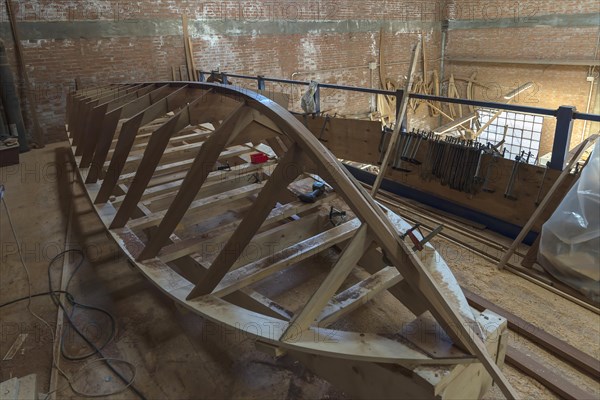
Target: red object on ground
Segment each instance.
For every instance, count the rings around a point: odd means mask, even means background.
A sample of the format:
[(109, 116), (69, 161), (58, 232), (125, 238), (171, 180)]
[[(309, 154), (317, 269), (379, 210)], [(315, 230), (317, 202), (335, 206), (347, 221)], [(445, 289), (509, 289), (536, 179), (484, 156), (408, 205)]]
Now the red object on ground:
[(268, 161), (268, 157), (266, 154), (262, 153), (256, 153), (250, 155), (252, 164), (259, 164), (264, 163)]

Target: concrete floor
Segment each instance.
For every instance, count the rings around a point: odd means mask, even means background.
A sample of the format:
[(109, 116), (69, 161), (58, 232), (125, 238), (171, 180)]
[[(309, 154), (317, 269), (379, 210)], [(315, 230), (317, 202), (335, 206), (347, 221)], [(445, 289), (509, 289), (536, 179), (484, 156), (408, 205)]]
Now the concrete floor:
[[(116, 339), (104, 351), (106, 356), (128, 360), (138, 367), (134, 385), (149, 399), (234, 398), (263, 399), (338, 398), (345, 397), (326, 382), (310, 373), (300, 364), (286, 357), (277, 360), (256, 350), (252, 342), (231, 332), (221, 332), (209, 322), (178, 307), (131, 267), (116, 245), (106, 234), (70, 169), (67, 146), (64, 142), (21, 155), (21, 166), (0, 168), (0, 182), (6, 186), (6, 197), (32, 279), (32, 293), (48, 291), (47, 269), (49, 261), (65, 247), (83, 249), (87, 256), (69, 289), (79, 301), (108, 309), (117, 318), (118, 328)], [(48, 328), (26, 311), (26, 301), (0, 309), (1, 324), (0, 355), (5, 355), (19, 333), (30, 333), (12, 361), (1, 361), (0, 381), (37, 372), (40, 392), (48, 391), (51, 362), (51, 335)], [(0, 242), (2, 246), (0, 280), (0, 304), (27, 295), (27, 281), (5, 213), (2, 209), (0, 220)], [(96, 363), (75, 384), (78, 390), (89, 392), (108, 392), (122, 386), (102, 363)], [(92, 335), (103, 338), (108, 335), (108, 318), (96, 312), (75, 313), (75, 318)], [(56, 308), (48, 296), (32, 299), (32, 309), (55, 328)], [(66, 348), (70, 354), (83, 354), (89, 350), (67, 330)], [(61, 359), (60, 366), (71, 376), (87, 362), (71, 362)], [(60, 259), (51, 269), (55, 289), (60, 284), (62, 264)], [(77, 398), (68, 386), (57, 394), (58, 398)], [(110, 398), (117, 399), (132, 399), (136, 396), (129, 390)], [(66, 238), (68, 216), (70, 207), (73, 213), (71, 235)], [(73, 254), (67, 266), (73, 267), (79, 258)], [(64, 387), (66, 381), (61, 378), (57, 387)]]
[[(33, 294), (48, 291), (48, 262), (64, 248), (81, 248), (87, 257), (71, 283), (70, 290), (79, 301), (108, 309), (117, 318), (118, 330), (116, 338), (104, 351), (106, 356), (127, 360), (137, 367), (135, 386), (149, 399), (235, 398), (268, 399), (347, 398), (344, 393), (318, 377), (287, 356), (277, 360), (256, 350), (251, 341), (234, 333), (220, 330), (214, 325), (178, 307), (131, 267), (114, 242), (108, 237), (72, 171), (66, 142), (23, 154), (20, 166), (0, 168), (0, 182), (6, 186), (6, 197), (31, 275)], [(473, 257), (448, 260), (460, 283), (596, 357), (600, 354), (600, 318), (509, 273), (496, 273), (489, 262)], [(37, 373), (41, 392), (49, 390), (52, 341), (49, 329), (27, 312), (26, 302), (0, 308), (1, 324), (0, 357), (4, 357), (20, 332), (29, 334), (21, 348), (11, 360), (0, 361), (0, 380)], [(3, 209), (0, 215), (0, 304), (26, 295), (28, 283)], [(75, 384), (77, 390), (96, 393), (111, 391), (122, 386), (101, 362), (85, 369)], [(552, 357), (516, 335), (511, 335), (511, 344), (533, 353), (561, 369), (572, 382), (593, 393), (600, 394), (600, 385), (561, 363), (552, 362)], [(546, 388), (507, 366), (504, 372), (523, 398), (555, 398)], [(100, 340), (109, 334), (107, 318), (96, 312), (75, 313), (75, 319)], [(56, 308), (47, 296), (32, 299), (32, 309), (55, 327)], [(69, 354), (84, 354), (88, 349), (68, 331), (66, 345)], [(87, 362), (71, 362), (61, 359), (60, 366), (70, 375), (77, 374)], [(78, 398), (61, 377), (57, 398)], [(51, 268), (55, 288), (59, 285), (62, 266), (61, 259)], [(357, 320), (365, 321), (371, 309), (360, 309), (355, 316)], [(136, 396), (129, 390), (109, 398), (132, 399)], [(495, 386), (485, 398), (503, 398)], [(70, 209), (72, 213), (72, 232), (66, 237)], [(76, 265), (77, 256), (73, 256), (66, 265), (68, 271)], [(586, 321), (586, 329), (577, 328), (577, 321)]]

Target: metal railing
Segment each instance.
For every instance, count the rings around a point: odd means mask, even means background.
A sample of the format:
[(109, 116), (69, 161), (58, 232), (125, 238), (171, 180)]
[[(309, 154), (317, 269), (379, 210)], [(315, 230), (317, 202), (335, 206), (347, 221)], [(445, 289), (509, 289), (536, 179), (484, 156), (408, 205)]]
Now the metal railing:
[[(409, 93), (409, 98), (430, 101), (467, 105), (484, 108), (490, 108), (553, 117), (557, 119), (552, 152), (552, 156), (549, 167), (553, 169), (561, 170), (564, 168), (569, 147), (573, 122), (577, 120), (600, 122), (600, 115), (577, 112), (574, 106), (561, 106), (557, 109), (553, 109), (495, 102), (464, 99), (413, 93)], [(197, 80), (201, 82), (206, 81), (206, 76), (219, 77), (224, 84), (228, 84), (228, 78), (245, 79), (257, 81), (257, 90), (266, 90), (266, 82), (296, 85), (308, 86), (311, 82), (305, 81), (265, 77), (260, 75), (254, 76), (228, 73), (220, 71), (207, 71), (197, 70)], [(396, 98), (396, 106), (400, 107), (400, 100), (403, 93), (402, 89), (392, 91), (381, 89), (369, 88), (323, 83), (318, 83), (315, 94), (316, 113), (321, 113), (321, 97), (320, 92), (321, 88), (381, 95), (392, 96)]]

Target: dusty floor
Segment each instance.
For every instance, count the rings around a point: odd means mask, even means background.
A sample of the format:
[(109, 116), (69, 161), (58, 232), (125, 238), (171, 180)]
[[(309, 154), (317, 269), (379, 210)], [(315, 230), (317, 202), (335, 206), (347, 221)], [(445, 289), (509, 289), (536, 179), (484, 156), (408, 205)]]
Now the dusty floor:
[[(105, 356), (128, 360), (138, 368), (134, 384), (149, 399), (231, 398), (284, 399), (347, 398), (344, 393), (308, 371), (300, 364), (287, 357), (276, 360), (256, 350), (251, 341), (225, 331), (178, 307), (134, 270), (106, 234), (70, 170), (68, 152), (65, 143), (23, 154), (20, 167), (0, 168), (0, 182), (6, 186), (6, 197), (31, 275), (33, 294), (48, 291), (47, 263), (65, 247), (83, 249), (87, 258), (71, 283), (70, 290), (78, 300), (106, 308), (116, 317), (118, 326), (116, 340), (105, 349)], [(600, 317), (508, 272), (498, 273), (489, 262), (462, 251), (460, 256), (447, 260), (462, 285), (596, 357), (600, 357)], [(12, 360), (0, 361), (0, 380), (37, 372), (40, 382), (40, 391), (48, 391), (51, 361), (51, 335), (48, 328), (26, 311), (26, 302), (0, 308), (1, 325), (0, 356), (4, 356), (20, 332), (30, 334)], [(3, 209), (0, 215), (0, 304), (27, 294), (27, 282), (5, 214)], [(512, 335), (509, 344), (537, 355), (550, 365), (560, 369), (565, 377), (595, 395), (600, 395), (600, 385), (552, 357), (522, 338)], [(99, 363), (88, 367), (74, 385), (80, 390), (89, 392), (108, 391), (120, 386), (112, 375)], [(556, 398), (548, 390), (510, 367), (505, 367), (505, 374), (523, 398)], [(54, 328), (57, 312), (49, 297), (39, 297), (32, 300), (32, 308)], [(75, 314), (76, 319), (95, 322), (86, 325), (87, 330), (101, 338), (109, 334), (107, 319), (101, 315)], [(61, 358), (60, 365), (69, 375), (78, 373), (87, 362), (68, 362)], [(77, 354), (87, 351), (78, 340), (67, 340), (67, 352)], [(79, 398), (60, 379), (58, 398)], [(59, 286), (62, 263), (61, 259), (52, 267), (54, 287)], [(504, 398), (495, 386), (487, 395), (487, 399)], [(127, 390), (111, 399), (134, 399), (134, 394)], [(66, 237), (69, 209), (73, 212), (71, 236)], [(453, 246), (445, 241), (437, 241), (436, 246)], [(74, 255), (67, 267), (75, 265), (78, 257)]]

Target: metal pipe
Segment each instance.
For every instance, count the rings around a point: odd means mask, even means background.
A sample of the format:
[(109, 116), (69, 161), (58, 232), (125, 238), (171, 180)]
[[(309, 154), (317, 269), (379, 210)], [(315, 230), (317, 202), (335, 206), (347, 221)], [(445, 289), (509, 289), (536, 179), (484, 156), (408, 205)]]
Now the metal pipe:
[[(589, 76), (588, 79), (590, 79), (590, 86), (587, 103), (586, 109), (586, 113), (589, 113), (590, 110), (592, 97), (594, 88), (595, 78), (594, 76)], [(581, 137), (581, 141), (582, 143), (585, 139), (585, 134), (587, 126), (588, 121), (584, 120), (583, 128), (582, 130)]]
[[(440, 96), (410, 93), (409, 98), (439, 102), (458, 104), (471, 105), (476, 107), (498, 109), (521, 112), (522, 113), (544, 116), (558, 117), (559, 110), (503, 103), (472, 100), (457, 98), (451, 98)], [(330, 88), (340, 90), (354, 91), (379, 94), (389, 96), (396, 96), (396, 91), (376, 89), (330, 84), (320, 84), (320, 88)], [(573, 119), (579, 119), (600, 122), (600, 115), (582, 113), (574, 112)], [(287, 79), (271, 78), (264, 77), (263, 79), (268, 82), (274, 82), (303, 85), (309, 86), (309, 82), (303, 81), (296, 81)], [(257, 76), (252, 76), (236, 74), (228, 74), (229, 77), (256, 80)]]
[[(441, 90), (442, 82), (444, 78), (445, 70), (445, 51), (447, 36), (448, 25), (448, 21), (446, 20), (442, 22), (442, 27), (441, 34), (442, 32), (441, 46), (441, 50), (440, 73), (440, 93), (442, 93)], [(443, 125), (442, 115), (440, 114), (438, 121), (438, 125)], [(441, 104), (440, 107), (441, 109)]]
[(18, 136), (19, 144), (19, 149), (20, 153), (29, 151), (29, 147), (21, 109), (20, 102), (15, 85), (14, 78), (9, 63), (4, 42), (0, 39), (0, 81), (2, 85), (2, 89), (0, 95), (6, 114), (9, 129), (13, 135)]

